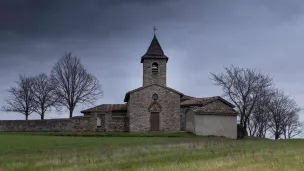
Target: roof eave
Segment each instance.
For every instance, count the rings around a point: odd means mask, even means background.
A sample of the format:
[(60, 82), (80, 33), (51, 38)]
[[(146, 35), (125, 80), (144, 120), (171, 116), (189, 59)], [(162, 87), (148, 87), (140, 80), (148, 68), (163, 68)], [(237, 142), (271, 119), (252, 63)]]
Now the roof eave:
[(228, 113), (224, 113), (210, 112), (202, 112), (204, 113), (198, 112), (193, 112), (197, 115), (211, 115), (226, 116), (237, 116), (237, 113), (232, 113), (234, 112)]
[(151, 55), (149, 55), (146, 54), (142, 56), (141, 59), (141, 63), (143, 63), (144, 59), (165, 59), (167, 63), (169, 59), (166, 55), (161, 56)]
[(194, 113), (197, 115), (211, 115), (224, 116), (237, 116), (237, 114), (233, 113)]
[(124, 100), (124, 102), (128, 102), (129, 100), (130, 93), (126, 93)]

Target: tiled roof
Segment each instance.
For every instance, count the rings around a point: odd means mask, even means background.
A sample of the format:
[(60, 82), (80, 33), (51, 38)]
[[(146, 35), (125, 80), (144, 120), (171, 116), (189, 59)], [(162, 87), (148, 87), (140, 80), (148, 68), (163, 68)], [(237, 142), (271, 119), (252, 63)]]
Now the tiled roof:
[(99, 111), (126, 111), (127, 109), (127, 104), (103, 104), (98, 106), (97, 106), (81, 111), (81, 113), (85, 113)]
[(176, 93), (180, 95), (181, 97), (184, 96), (183, 93), (180, 92), (172, 88), (165, 86), (164, 86), (157, 84), (152, 84), (150, 85), (149, 85), (141, 87), (138, 88), (130, 91), (126, 93), (125, 97), (124, 102), (127, 102), (130, 94), (131, 93), (144, 89), (151, 86), (156, 85), (171, 91)]
[(184, 95), (181, 99), (180, 101), (183, 102), (187, 100), (189, 100), (193, 98), (194, 98), (196, 97), (192, 97), (190, 96)]
[(217, 105), (208, 105), (199, 107), (197, 106), (193, 107), (193, 111), (197, 114), (201, 114), (206, 115), (210, 114), (211, 115), (237, 115), (237, 113), (233, 108), (229, 107), (224, 107)]
[(161, 47), (155, 35), (154, 36), (148, 49), (144, 56), (143, 55), (141, 59), (141, 63), (142, 63), (144, 59), (166, 59), (168, 62), (168, 58), (164, 53), (164, 52)]
[(181, 107), (191, 107), (192, 110), (197, 114), (204, 114), (204, 115), (208, 114), (227, 115), (235, 115), (238, 113), (233, 109), (234, 107), (235, 106), (219, 96), (210, 97), (202, 98), (197, 98), (189, 96), (185, 96), (181, 98)]
[(202, 98), (198, 98), (187, 96), (188, 98), (188, 100), (184, 100), (181, 102), (181, 106), (200, 106), (205, 105), (216, 100), (220, 99), (220, 97), (219, 96), (209, 97)]

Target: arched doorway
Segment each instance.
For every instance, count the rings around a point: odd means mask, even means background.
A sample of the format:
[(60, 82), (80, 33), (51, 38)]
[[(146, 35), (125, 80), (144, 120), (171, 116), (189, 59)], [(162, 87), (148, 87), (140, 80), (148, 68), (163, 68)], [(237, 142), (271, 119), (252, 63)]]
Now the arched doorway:
[(159, 131), (160, 129), (160, 117), (159, 115), (161, 111), (161, 106), (155, 101), (152, 103), (151, 104), (149, 108), (150, 114), (150, 131)]
[(159, 113), (157, 112), (151, 112), (150, 119), (150, 131), (159, 131)]

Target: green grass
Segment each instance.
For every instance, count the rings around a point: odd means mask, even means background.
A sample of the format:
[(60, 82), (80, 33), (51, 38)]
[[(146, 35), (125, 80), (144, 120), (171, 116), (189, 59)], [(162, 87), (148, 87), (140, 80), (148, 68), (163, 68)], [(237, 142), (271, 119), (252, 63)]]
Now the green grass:
[(129, 133), (64, 133), (69, 136), (57, 136), (63, 133), (0, 133), (0, 170), (17, 171), (56, 171), (54, 170), (65, 171), (130, 170), (169, 170), (173, 171), (196, 170), (217, 171), (226, 170), (230, 171), (239, 170), (258, 171), (297, 170), (304, 170), (304, 140), (281, 140), (277, 141), (253, 138), (248, 138), (244, 140), (232, 140), (216, 137), (200, 137), (184, 133), (170, 133), (166, 134), (152, 133), (147, 134)]

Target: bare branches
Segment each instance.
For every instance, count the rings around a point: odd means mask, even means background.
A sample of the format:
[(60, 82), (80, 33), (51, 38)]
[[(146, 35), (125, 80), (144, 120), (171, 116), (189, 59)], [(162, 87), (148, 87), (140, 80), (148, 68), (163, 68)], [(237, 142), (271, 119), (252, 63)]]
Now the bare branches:
[(33, 78), (33, 88), (34, 102), (35, 106), (34, 111), (40, 115), (42, 120), (44, 119), (46, 111), (47, 111), (53, 107), (54, 107), (57, 101), (57, 99), (55, 95), (55, 89), (56, 87), (52, 83), (49, 77), (45, 74), (41, 74)]
[(262, 137), (266, 137), (266, 134), (269, 128), (269, 123), (271, 116), (270, 118), (270, 113), (268, 107), (269, 104), (272, 97), (273, 97), (274, 93), (273, 89), (264, 89), (264, 90), (260, 95), (258, 98), (258, 99), (251, 116), (250, 115), (249, 124), (249, 129), (252, 134), (250, 134), (255, 136)]
[(33, 79), (24, 75), (19, 75), (19, 80), (15, 83), (17, 83), (17, 87), (12, 87), (7, 91), (10, 93), (11, 97), (9, 100), (5, 100), (6, 104), (7, 105), (3, 106), (3, 110), (9, 112), (17, 112), (25, 115), (27, 121), (29, 115), (34, 112), (35, 107), (33, 94), (34, 94), (32, 87), (33, 85)]
[(101, 96), (103, 92), (102, 93), (101, 85), (97, 79), (91, 74), (86, 71), (80, 61), (80, 59), (70, 53), (63, 56), (55, 65), (52, 70), (51, 74), (51, 78), (54, 85), (56, 85), (56, 95), (58, 98), (58, 102), (62, 105), (68, 108), (70, 112), (70, 118), (73, 114), (73, 111), (78, 103), (87, 103), (91, 104)]
[(288, 135), (288, 131), (291, 131), (289, 138), (294, 132), (295, 134), (295, 130), (293, 127), (299, 120), (298, 116), (297, 116), (300, 109), (297, 105), (295, 101), (288, 96), (284, 94), (284, 92), (277, 90), (276, 90), (275, 94), (272, 98), (268, 106), (268, 108), (270, 112), (271, 117), (270, 122), (270, 130), (272, 134), (274, 134), (275, 139), (279, 139), (283, 134), (287, 139)]
[(272, 79), (268, 76), (263, 74), (256, 70), (252, 69), (244, 69), (233, 66), (229, 68), (225, 68), (225, 73), (221, 73), (217, 75), (212, 73), (212, 79), (215, 83), (215, 85), (222, 87), (223, 93), (224, 91), (224, 96), (228, 97), (231, 102), (235, 105), (240, 114), (240, 125), (246, 129), (251, 115), (257, 102), (259, 97), (264, 93), (264, 91), (272, 86)]
[(38, 113), (43, 121), (46, 111), (50, 110), (52, 106), (58, 109), (63, 106), (69, 108), (70, 117), (72, 117), (74, 109), (78, 103), (91, 104), (99, 98), (103, 94), (101, 85), (97, 79), (91, 74), (87, 72), (81, 64), (80, 59), (70, 53), (63, 56), (55, 65), (52, 70), (50, 79), (46, 74), (41, 74), (35, 77), (19, 76), (19, 80), (16, 87), (11, 87), (8, 91), (12, 96), (10, 100), (6, 100), (6, 105), (2, 107), (4, 111), (11, 112), (18, 112), (24, 114), (27, 120), (29, 115), (34, 112)]
[(299, 115), (297, 114), (295, 114), (293, 115), (291, 120), (287, 121), (286, 125), (283, 129), (285, 139), (289, 139), (294, 138), (294, 137), (303, 135), (304, 131), (304, 122), (300, 122), (299, 119)]
[(286, 138), (291, 138), (303, 133), (303, 123), (299, 122), (299, 118), (298, 113), (300, 109), (297, 105), (294, 100), (284, 94), (284, 92), (278, 90), (273, 87), (272, 79), (268, 75), (264, 75), (255, 69), (244, 69), (232, 66), (229, 68), (225, 68), (225, 73), (221, 73), (217, 75), (212, 73), (212, 80), (215, 81), (215, 85), (220, 86), (224, 92), (224, 96), (228, 97), (231, 102), (234, 103), (240, 115), (240, 125), (249, 130), (249, 134), (252, 136), (266, 137), (268, 131), (274, 135), (275, 139), (281, 138), (283, 136)]

